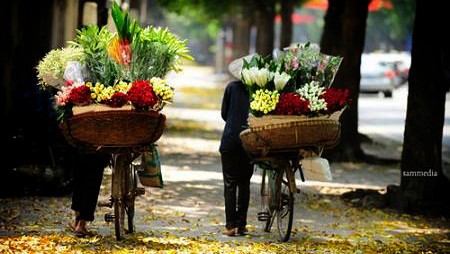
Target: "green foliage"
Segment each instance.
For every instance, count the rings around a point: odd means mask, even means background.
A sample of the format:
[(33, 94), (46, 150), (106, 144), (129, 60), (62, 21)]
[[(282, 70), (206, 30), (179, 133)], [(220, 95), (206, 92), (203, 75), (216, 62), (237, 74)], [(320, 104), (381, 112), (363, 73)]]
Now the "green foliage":
[(148, 27), (135, 34), (132, 45), (132, 49), (133, 55), (131, 63), (131, 67), (124, 66), (117, 63), (108, 55), (108, 47), (114, 35), (109, 32), (106, 27), (98, 28), (97, 26), (91, 25), (78, 30), (76, 40), (70, 43), (77, 47), (82, 48), (84, 52), (86, 65), (89, 72), (90, 79), (93, 83), (98, 82), (107, 85), (112, 85), (116, 83), (120, 80), (125, 80), (130, 81), (144, 79), (150, 79), (153, 77), (164, 77), (170, 70), (179, 71), (179, 66), (181, 59), (193, 60), (193, 57), (189, 54), (189, 50), (186, 46), (186, 40), (181, 40), (167, 29)]
[(85, 60), (86, 65), (89, 72), (90, 80), (94, 83), (98, 82), (107, 85), (112, 85), (116, 83), (117, 78), (123, 75), (117, 65), (110, 57), (107, 52), (108, 45), (113, 36), (107, 29), (105, 26), (100, 29), (94, 25), (83, 27), (81, 30), (77, 30), (77, 35), (75, 39), (71, 44), (81, 48), (84, 50)]
[(196, 19), (205, 23), (210, 20), (219, 19), (225, 15), (229, 14), (229, 12), (237, 3), (244, 2), (237, 0), (217, 0), (213, 1), (205, 0), (157, 0), (157, 2), (169, 10), (169, 11), (184, 15), (188, 15), (188, 14), (193, 12), (197, 13)]
[(369, 12), (367, 23), (366, 40), (366, 49), (369, 51), (377, 50), (383, 44), (395, 49), (400, 50), (404, 49), (405, 43), (412, 34), (415, 12), (415, 0), (391, 0), (393, 7), (392, 9), (380, 9), (379, 11)]
[(164, 77), (170, 70), (178, 71), (180, 70), (179, 65), (181, 59), (193, 60), (186, 45), (186, 40), (181, 40), (167, 29), (149, 27), (141, 31), (141, 32), (135, 37), (132, 50), (137, 57), (133, 57), (131, 65), (130, 76), (130, 80), (150, 79), (153, 77)]
[(134, 34), (138, 32), (140, 28), (138, 23), (137, 20), (132, 21), (130, 17), (128, 12), (126, 12), (122, 11), (120, 7), (117, 3), (118, 2), (113, 2), (111, 13), (112, 18), (116, 26), (117, 32), (119, 36), (120, 39), (125, 39), (130, 43), (132, 42), (133, 36)]

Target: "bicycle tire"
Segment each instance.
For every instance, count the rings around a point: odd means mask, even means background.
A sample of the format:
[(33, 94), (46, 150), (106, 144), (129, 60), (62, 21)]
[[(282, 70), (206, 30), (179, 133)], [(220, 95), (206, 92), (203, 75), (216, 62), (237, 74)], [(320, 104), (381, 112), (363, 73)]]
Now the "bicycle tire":
[(278, 203), (276, 210), (277, 225), (280, 241), (285, 242), (289, 240), (291, 233), (293, 224), (294, 206), (294, 194), (290, 187), (295, 179), (293, 175), (293, 171), (291, 170), (289, 162), (285, 162), (283, 166), (279, 170), (277, 174), (276, 185), (277, 190), (276, 191), (277, 195), (279, 195), (276, 199)]
[(262, 179), (260, 192), (261, 204), (261, 212), (258, 216), (260, 217), (258, 217), (263, 223), (264, 232), (270, 232), (271, 227), (273, 222), (272, 217), (273, 212), (271, 211), (270, 207), (271, 194), (269, 181), (270, 177), (269, 172), (267, 169), (262, 168)]
[(134, 221), (135, 207), (135, 203), (137, 184), (137, 173), (135, 168), (131, 166), (132, 167), (128, 167), (128, 183), (127, 190), (128, 188), (127, 195), (128, 193), (127, 204), (127, 210), (126, 208), (128, 227), (128, 232), (126, 233), (134, 233)]
[(112, 187), (114, 215), (114, 220), (115, 232), (116, 240), (120, 240), (125, 233), (124, 223), (126, 211), (125, 210), (125, 206), (126, 186), (125, 182), (126, 178), (127, 171), (126, 156), (123, 154), (116, 155), (114, 160), (113, 177)]

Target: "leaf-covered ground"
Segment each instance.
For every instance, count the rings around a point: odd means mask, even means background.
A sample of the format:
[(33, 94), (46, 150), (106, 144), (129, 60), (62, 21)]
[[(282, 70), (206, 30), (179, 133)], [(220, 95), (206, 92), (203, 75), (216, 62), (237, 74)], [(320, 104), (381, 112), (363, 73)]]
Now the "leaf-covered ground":
[[(196, 86), (188, 87), (177, 87), (182, 101), (167, 108), (169, 130), (159, 142), (165, 185), (164, 189), (146, 188), (146, 194), (137, 198), (135, 219), (136, 233), (125, 237), (122, 241), (115, 241), (113, 224), (105, 222), (103, 218), (112, 209), (102, 207), (97, 209), (95, 221), (88, 226), (97, 234), (92, 237), (80, 238), (72, 234), (67, 227), (73, 216), (70, 207), (70, 196), (60, 197), (25, 196), (21, 197), (0, 198), (0, 253), (293, 253), (450, 253), (450, 222), (444, 218), (429, 218), (399, 214), (389, 211), (357, 207), (341, 199), (339, 194), (359, 188), (383, 191), (388, 184), (399, 184), (399, 165), (381, 166), (358, 163), (346, 163), (332, 164), (333, 181), (328, 183), (314, 182), (298, 183), (301, 193), (295, 195), (294, 224), (292, 235), (287, 243), (279, 242), (275, 224), (271, 233), (263, 233), (262, 224), (255, 218), (260, 207), (259, 194), (260, 173), (256, 171), (252, 179), (251, 200), (248, 219), (249, 234), (245, 236), (228, 237), (221, 234), (224, 224), (223, 186), (219, 155), (217, 151), (222, 124), (219, 112), (187, 110), (177, 111), (177, 107), (203, 107), (207, 104), (209, 109), (220, 108), (221, 86), (213, 86), (206, 90), (197, 88), (210, 84), (204, 77), (210, 76), (210, 69), (200, 70), (196, 68), (188, 79), (178, 79)], [(377, 144), (364, 148), (374, 154), (382, 152), (386, 154), (398, 153), (398, 146), (381, 147)], [(99, 200), (108, 200), (110, 187), (110, 171), (106, 170)]]
[[(166, 185), (163, 189), (146, 188), (147, 193), (137, 199), (137, 213), (135, 218), (136, 234), (128, 235), (123, 241), (117, 242), (114, 237), (113, 226), (103, 220), (103, 215), (112, 211), (108, 208), (98, 208), (95, 221), (88, 226), (98, 234), (94, 237), (80, 238), (69, 232), (67, 225), (71, 218), (70, 197), (25, 197), (5, 198), (0, 200), (0, 253), (446, 253), (450, 252), (449, 221), (443, 218), (428, 218), (398, 214), (393, 212), (355, 207), (339, 198), (339, 194), (352, 189), (354, 185), (363, 185), (373, 189), (382, 188), (383, 182), (390, 184), (399, 181), (391, 168), (359, 164), (344, 163), (331, 165), (336, 179), (331, 183), (299, 183), (302, 193), (296, 195), (294, 230), (288, 243), (279, 242), (275, 224), (271, 233), (263, 233), (261, 222), (255, 218), (259, 208), (258, 190), (260, 177), (256, 171), (252, 179), (252, 193), (249, 214), (249, 235), (242, 237), (228, 237), (221, 234), (224, 224), (222, 182), (219, 157), (213, 148), (217, 145), (217, 141), (194, 139), (165, 137), (160, 144), (163, 164), (163, 172)], [(109, 194), (110, 172), (106, 170), (100, 199), (107, 199)], [(358, 182), (364, 175), (368, 178)], [(369, 180), (378, 178), (378, 182)]]

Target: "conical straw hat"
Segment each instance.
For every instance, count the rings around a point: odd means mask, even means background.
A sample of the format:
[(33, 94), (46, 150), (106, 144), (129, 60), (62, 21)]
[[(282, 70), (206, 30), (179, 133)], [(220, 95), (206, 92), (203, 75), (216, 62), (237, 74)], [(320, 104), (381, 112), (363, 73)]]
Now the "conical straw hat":
[(241, 79), (241, 74), (244, 58), (248, 63), (252, 58), (252, 57), (256, 55), (255, 52), (254, 54), (250, 54), (236, 59), (231, 62), (228, 66), (228, 69), (229, 71), (235, 78), (240, 79)]

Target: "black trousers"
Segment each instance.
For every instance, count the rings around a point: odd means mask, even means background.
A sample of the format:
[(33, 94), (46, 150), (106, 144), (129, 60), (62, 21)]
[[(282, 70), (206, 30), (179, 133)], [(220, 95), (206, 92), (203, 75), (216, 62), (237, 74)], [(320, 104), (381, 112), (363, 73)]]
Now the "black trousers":
[(224, 185), (225, 210), (226, 224), (226, 228), (245, 227), (247, 223), (247, 214), (250, 198), (250, 180), (253, 173), (253, 166), (244, 150), (240, 149), (239, 151), (233, 152), (221, 152), (222, 169), (223, 173)]
[(101, 184), (102, 182), (104, 169), (108, 164), (110, 160), (110, 155), (104, 154), (82, 154), (73, 162), (77, 165), (74, 171), (73, 181), (74, 187), (73, 189), (71, 209), (80, 213), (76, 219), (78, 220), (93, 221)]

